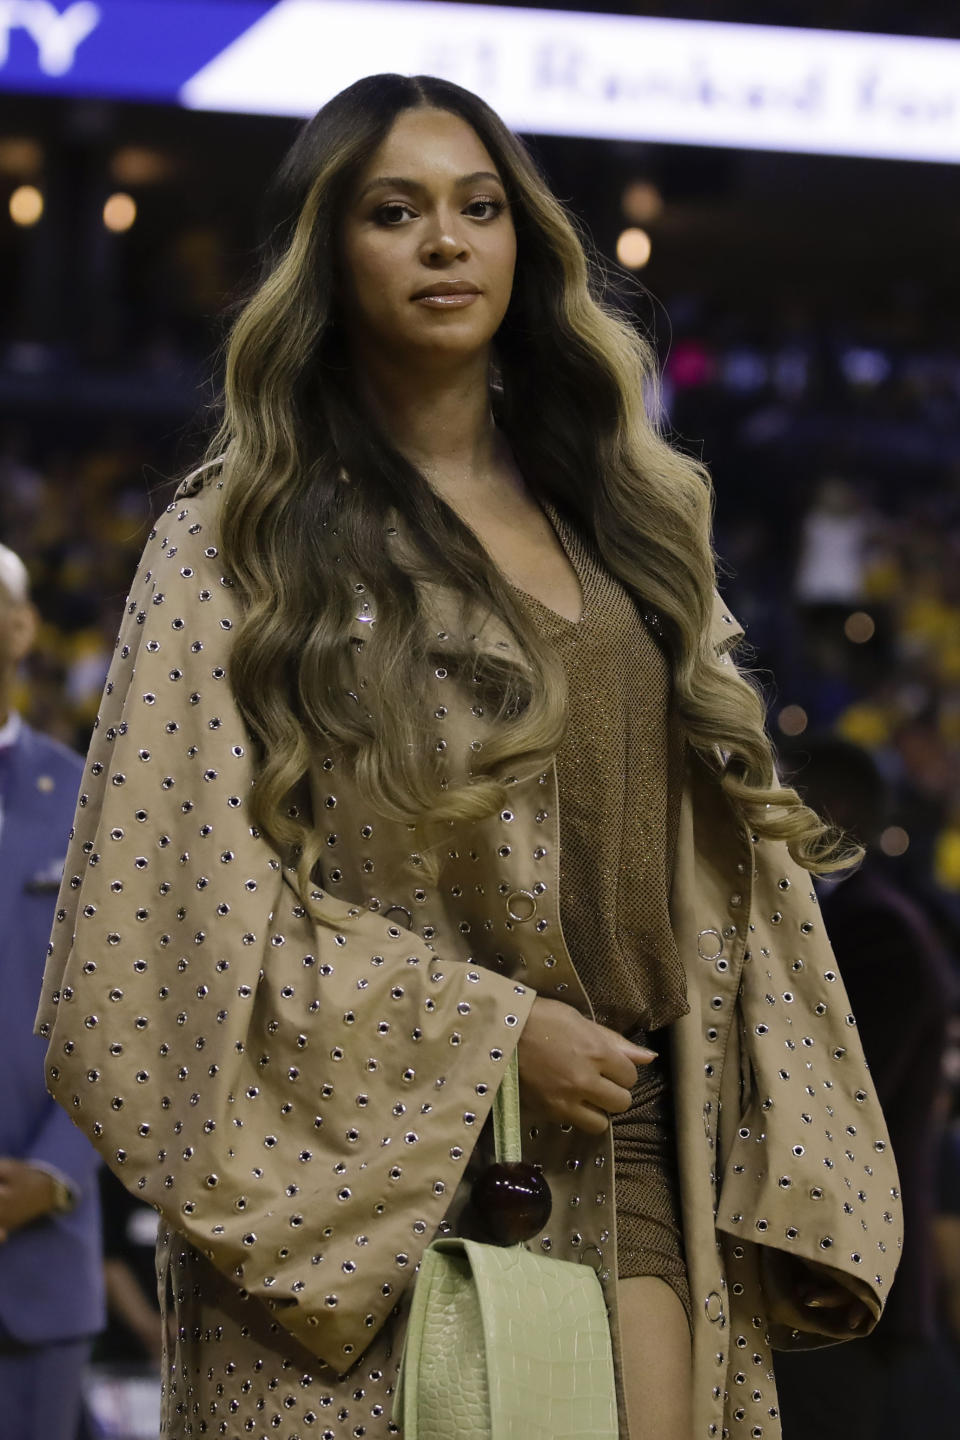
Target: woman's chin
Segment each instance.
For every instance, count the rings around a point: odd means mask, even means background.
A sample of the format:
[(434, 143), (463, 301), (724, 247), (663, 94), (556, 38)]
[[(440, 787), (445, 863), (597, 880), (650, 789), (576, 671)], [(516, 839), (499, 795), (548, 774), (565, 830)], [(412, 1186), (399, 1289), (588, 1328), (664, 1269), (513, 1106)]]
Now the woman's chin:
[(397, 347), (397, 353), (407, 353), (412, 364), (428, 363), (432, 359), (450, 362), (465, 362), (485, 356), (489, 353), (493, 337), (485, 333), (479, 334), (466, 326), (456, 327), (452, 326), (439, 328), (433, 334), (421, 334), (407, 338), (403, 345)]

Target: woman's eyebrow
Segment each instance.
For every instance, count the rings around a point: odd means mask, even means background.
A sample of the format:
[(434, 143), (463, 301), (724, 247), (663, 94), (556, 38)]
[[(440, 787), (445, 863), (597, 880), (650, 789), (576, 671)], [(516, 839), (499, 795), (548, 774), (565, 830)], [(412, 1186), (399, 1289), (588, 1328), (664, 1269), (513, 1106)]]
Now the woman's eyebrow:
[[(422, 193), (429, 188), (421, 182), (408, 178), (396, 176), (381, 176), (372, 180), (365, 186), (357, 197), (358, 201), (363, 199), (368, 193), (377, 188), (393, 188)], [(480, 181), (490, 181), (502, 186), (503, 182), (495, 172), (477, 171), (460, 177), (453, 182), (456, 187), (465, 187)]]

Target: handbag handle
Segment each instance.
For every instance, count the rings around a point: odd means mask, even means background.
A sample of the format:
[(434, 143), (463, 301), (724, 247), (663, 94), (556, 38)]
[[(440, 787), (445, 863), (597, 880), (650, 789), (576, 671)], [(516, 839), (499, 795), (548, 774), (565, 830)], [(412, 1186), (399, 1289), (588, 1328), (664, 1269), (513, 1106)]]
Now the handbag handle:
[(503, 1078), (494, 1098), (493, 1107), (493, 1121), (496, 1163), (520, 1162), (522, 1157), (521, 1124), (520, 1120), (518, 1056), (515, 1048), (510, 1057)]
[(508, 1062), (492, 1106), (495, 1160), (473, 1183), (471, 1194), (473, 1209), (487, 1235), (495, 1244), (504, 1246), (521, 1244), (535, 1237), (549, 1221), (552, 1205), (550, 1188), (541, 1168), (522, 1161), (518, 1057), (515, 1049)]

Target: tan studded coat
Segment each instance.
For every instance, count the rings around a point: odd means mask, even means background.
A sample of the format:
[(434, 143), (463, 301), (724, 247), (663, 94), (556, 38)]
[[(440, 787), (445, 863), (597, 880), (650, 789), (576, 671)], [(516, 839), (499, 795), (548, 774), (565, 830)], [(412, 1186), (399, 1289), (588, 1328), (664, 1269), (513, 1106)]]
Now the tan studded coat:
[[(397, 862), (409, 852), (409, 832), (369, 812), (336, 755), (318, 755), (309, 802), (328, 839), (321, 893), (327, 923), (312, 923), (297, 899), (292, 872), (248, 823), (254, 752), (231, 695), (228, 673), (237, 602), (217, 557), (216, 482), (191, 481), (159, 520), (132, 588), (79, 798), (40, 1008), (51, 1089), (128, 1187), (162, 1213), (159, 1265), (163, 1302), (175, 1317), (176, 1339), (164, 1369), (164, 1435), (297, 1440), (387, 1437), (406, 1298), (421, 1252), (441, 1226), (455, 1225), (494, 1092), (537, 992), (590, 1011), (559, 926), (557, 793), (554, 767), (512, 788), (511, 806), (495, 817), (451, 830), (449, 857), (437, 886), (420, 885)], [(831, 1322), (794, 1304), (788, 1257), (826, 1265), (879, 1315), (899, 1256), (900, 1222), (896, 1171), (857, 1036), (808, 880), (777, 844), (750, 841), (705, 769), (691, 762), (682, 810), (673, 899), (677, 939), (688, 977), (689, 1012), (674, 1028), (672, 1052), (684, 1230), (694, 1309), (695, 1437), (779, 1435), (770, 1346), (823, 1344)], [(616, 1225), (611, 1143), (525, 1114), (526, 1156), (542, 1164), (553, 1190), (553, 1214), (534, 1248), (595, 1266), (606, 1286), (618, 1353), (630, 1354), (616, 1320)], [(452, 773), (466, 769), (485, 725), (477, 694), (442, 663), (456, 612), (436, 590), (437, 661), (423, 687), (423, 717)], [(360, 587), (352, 655), (364, 704), (363, 652), (375, 611)], [(713, 640), (718, 664), (736, 628), (719, 608)], [(488, 620), (482, 643), (501, 648), (511, 641)]]

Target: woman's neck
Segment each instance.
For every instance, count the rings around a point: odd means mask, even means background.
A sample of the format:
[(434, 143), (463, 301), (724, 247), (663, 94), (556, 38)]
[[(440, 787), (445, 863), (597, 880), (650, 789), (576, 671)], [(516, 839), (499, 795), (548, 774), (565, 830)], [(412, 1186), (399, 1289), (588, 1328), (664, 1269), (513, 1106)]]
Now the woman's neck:
[(383, 362), (362, 368), (364, 399), (397, 449), (420, 470), (440, 496), (458, 509), (522, 484), (507, 443), (495, 425), (489, 401), (488, 359), (484, 356), (463, 366), (424, 372), (420, 369), (395, 367)]

